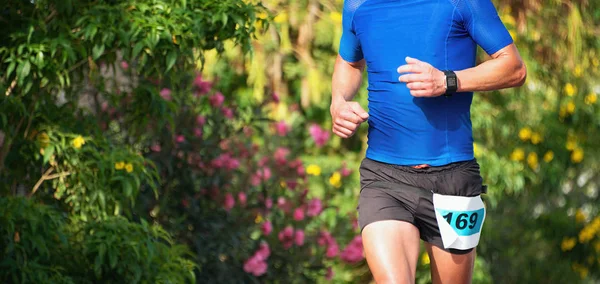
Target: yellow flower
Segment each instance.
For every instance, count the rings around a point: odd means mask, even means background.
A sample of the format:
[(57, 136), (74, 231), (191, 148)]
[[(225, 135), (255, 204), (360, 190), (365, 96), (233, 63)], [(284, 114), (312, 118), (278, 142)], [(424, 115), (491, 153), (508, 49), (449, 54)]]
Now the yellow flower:
[(579, 236), (579, 242), (582, 243), (586, 243), (592, 239), (594, 238), (595, 232), (592, 227), (588, 226), (585, 226), (580, 232), (578, 238)]
[(536, 132), (534, 132), (533, 134), (532, 132), (531, 138), (531, 142), (535, 145), (539, 144), (542, 140), (542, 138), (541, 134), (540, 134)]
[(517, 148), (511, 153), (510, 158), (511, 160), (516, 161), (521, 161), (525, 158), (525, 154), (524, 150), (520, 148)]
[(586, 218), (585, 214), (584, 213), (581, 209), (577, 209), (575, 216), (576, 221), (577, 223), (581, 223), (585, 222)]
[(544, 161), (548, 163), (549, 162), (553, 160), (554, 156), (553, 150), (552, 152), (551, 150), (546, 152), (543, 158)]
[(528, 127), (523, 127), (519, 132), (519, 138), (524, 141), (526, 141), (531, 138), (532, 132), (530, 128)]
[(584, 157), (584, 153), (583, 149), (579, 148), (575, 148), (571, 154), (571, 158), (572, 162), (576, 163), (580, 163), (583, 159)]
[(574, 113), (576, 105), (572, 102), (568, 102), (566, 106), (566, 109), (567, 113), (572, 114)]
[(342, 184), (341, 179), (341, 174), (337, 171), (333, 173), (329, 179), (329, 183), (333, 186), (337, 188), (341, 187)]
[(473, 143), (473, 151), (475, 156), (478, 157), (481, 155), (481, 150), (480, 150), (478, 145), (476, 144), (478, 143)]
[(41, 148), (45, 148), (49, 145), (50, 139), (50, 138), (48, 134), (44, 132), (41, 133), (37, 135), (37, 140), (39, 144), (40, 142), (40, 146)]
[(570, 83), (567, 83), (564, 88), (565, 93), (570, 97), (574, 95), (576, 92), (577, 88)]
[(566, 148), (567, 149), (571, 151), (575, 149), (577, 145), (576, 140), (576, 138), (572, 136), (569, 136), (567, 139), (566, 146), (565, 144)]
[(116, 163), (115, 164), (115, 169), (117, 170), (121, 170), (125, 168), (125, 162), (118, 162)]
[(515, 31), (511, 29), (509, 29), (509, 33), (514, 42), (518, 41), (517, 40), (517, 35)]
[(73, 148), (80, 149), (85, 143), (85, 142), (84, 138), (80, 135), (73, 139), (72, 144), (75, 147)]
[(574, 68), (573, 73), (575, 77), (580, 77), (581, 77), (581, 76), (583, 72), (583, 71), (580, 65), (578, 65)]
[(584, 101), (587, 105), (591, 105), (595, 103), (596, 103), (597, 99), (597, 94), (593, 93), (591, 93), (585, 97)]
[(588, 268), (587, 268), (584, 266), (577, 263), (575, 263), (572, 265), (572, 269), (579, 274), (579, 276), (583, 279), (585, 279), (587, 276), (589, 272)]
[(530, 167), (530, 168), (535, 169), (538, 167), (538, 158), (537, 153), (533, 152), (530, 152), (527, 157), (527, 162)]
[(287, 186), (286, 182), (282, 180), (280, 181), (280, 185), (282, 188), (286, 188)]
[(335, 11), (334, 11), (329, 14), (330, 19), (336, 24), (340, 24), (342, 21), (342, 16), (339, 12)]
[(132, 164), (131, 163), (127, 163), (125, 166), (125, 170), (129, 173), (131, 173), (132, 172), (134, 168)]
[(573, 238), (563, 238), (563, 240), (561, 244), (561, 250), (564, 251), (568, 251), (572, 249), (576, 244), (576, 239), (572, 237)]
[(597, 58), (593, 58), (592, 60), (592, 64), (596, 67), (598, 67), (600, 64), (600, 60)]
[(318, 165), (312, 164), (306, 167), (306, 173), (310, 175), (319, 176), (321, 173), (321, 169)]
[(429, 265), (430, 263), (430, 259), (428, 253), (423, 253), (421, 259), (422, 266), (423, 265)]
[(258, 12), (257, 17), (259, 19), (266, 20), (268, 18), (268, 14), (265, 12), (263, 11), (259, 13)]
[(272, 20), (276, 23), (282, 23), (287, 22), (288, 18), (288, 16), (286, 12), (283, 12), (279, 14)]
[(263, 218), (261, 214), (258, 214), (255, 219), (255, 223), (258, 224), (262, 222), (263, 220)]

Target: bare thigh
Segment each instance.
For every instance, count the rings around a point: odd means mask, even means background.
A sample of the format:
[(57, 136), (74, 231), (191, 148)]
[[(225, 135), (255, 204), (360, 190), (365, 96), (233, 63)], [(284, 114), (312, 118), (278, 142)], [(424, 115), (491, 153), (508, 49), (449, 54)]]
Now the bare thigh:
[(428, 243), (426, 243), (426, 248), (430, 258), (432, 280), (434, 284), (466, 284), (471, 283), (472, 279), (474, 261), (476, 256), (476, 250), (474, 249), (470, 252), (466, 254), (452, 254)]
[(407, 222), (395, 220), (386, 220), (374, 222), (368, 225), (363, 229), (362, 236), (363, 244), (368, 265), (375, 279), (376, 283), (380, 284), (399, 283), (414, 283), (416, 268), (419, 252), (419, 231), (415, 226)]

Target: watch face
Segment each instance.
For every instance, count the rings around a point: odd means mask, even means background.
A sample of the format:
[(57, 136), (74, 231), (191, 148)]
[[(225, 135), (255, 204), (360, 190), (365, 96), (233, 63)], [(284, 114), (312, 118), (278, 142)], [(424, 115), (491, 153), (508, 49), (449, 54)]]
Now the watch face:
[(447, 80), (448, 87), (449, 86), (455, 86), (457, 85), (456, 78), (452, 77), (448, 77)]

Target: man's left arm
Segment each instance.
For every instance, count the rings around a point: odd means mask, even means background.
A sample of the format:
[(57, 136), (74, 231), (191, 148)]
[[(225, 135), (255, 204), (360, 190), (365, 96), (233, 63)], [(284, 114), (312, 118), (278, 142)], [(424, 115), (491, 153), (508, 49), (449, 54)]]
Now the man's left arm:
[[(524, 84), (527, 74), (526, 67), (522, 60), (514, 43), (512, 43), (490, 55), (491, 59), (484, 62), (474, 67), (462, 70), (454, 70), (457, 76), (458, 86), (457, 92), (487, 91), (520, 86)], [(427, 63), (414, 58), (406, 57), (407, 64), (400, 66), (397, 71), (400, 73), (409, 73), (400, 76), (399, 80), (406, 83), (412, 95), (418, 97), (433, 97), (441, 95), (446, 92), (446, 77), (444, 73)]]

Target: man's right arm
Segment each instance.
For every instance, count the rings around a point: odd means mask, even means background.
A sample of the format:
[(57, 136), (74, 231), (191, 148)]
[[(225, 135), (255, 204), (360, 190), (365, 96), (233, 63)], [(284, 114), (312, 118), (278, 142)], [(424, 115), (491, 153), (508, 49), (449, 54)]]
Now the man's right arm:
[(362, 77), (362, 72), (365, 67), (365, 61), (364, 59), (351, 63), (346, 61), (338, 54), (335, 64), (332, 80), (332, 102), (330, 108), (333, 124), (333, 133), (343, 138), (347, 138), (353, 135), (362, 122), (366, 121), (369, 115), (357, 102), (351, 101), (358, 91), (361, 85)]

